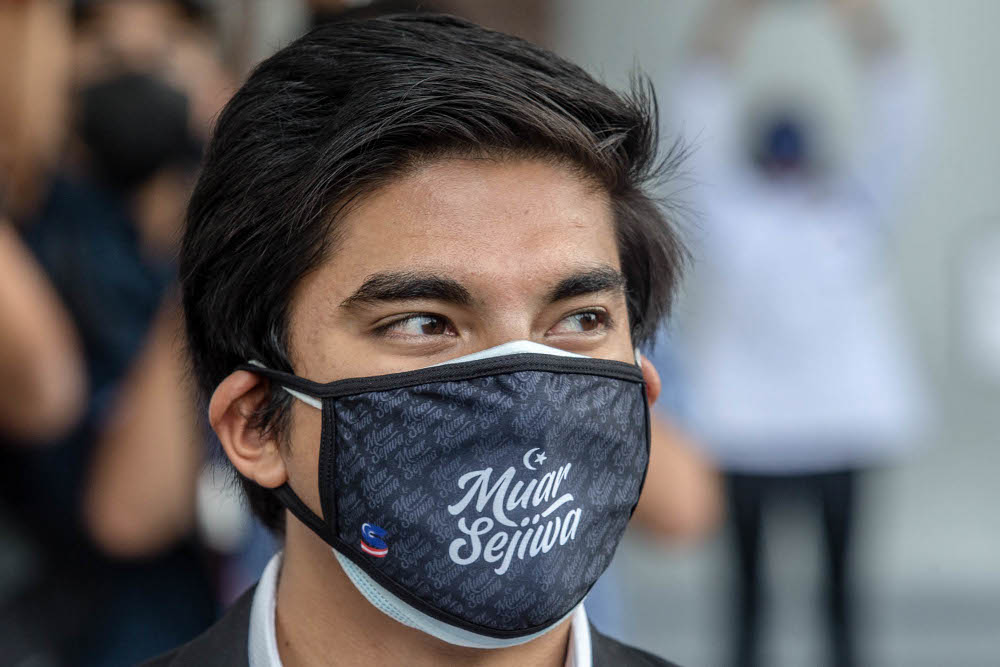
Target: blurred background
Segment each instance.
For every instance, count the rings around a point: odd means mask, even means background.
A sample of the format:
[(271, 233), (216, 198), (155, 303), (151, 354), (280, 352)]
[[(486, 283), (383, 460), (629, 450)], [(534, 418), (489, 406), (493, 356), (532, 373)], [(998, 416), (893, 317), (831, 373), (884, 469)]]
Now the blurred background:
[(596, 627), (684, 665), (1000, 665), (1000, 411), (1000, 205), (994, 181), (1000, 170), (998, 3), (988, 0), (627, 0), (456, 0), (366, 3), (313, 0), (0, 0), (0, 496), (0, 665), (130, 665), (193, 637), (257, 577), (276, 543), (244, 512), (185, 377), (176, 294), (176, 255), (183, 209), (216, 114), (255, 63), (320, 22), (419, 8), (451, 12), (552, 48), (617, 89), (638, 69), (650, 76), (659, 96), (664, 151), (680, 138), (689, 153), (684, 168), (660, 188), (692, 251), (692, 264), (671, 323), (651, 353), (664, 380), (650, 474), (635, 521), (611, 568), (587, 600)]

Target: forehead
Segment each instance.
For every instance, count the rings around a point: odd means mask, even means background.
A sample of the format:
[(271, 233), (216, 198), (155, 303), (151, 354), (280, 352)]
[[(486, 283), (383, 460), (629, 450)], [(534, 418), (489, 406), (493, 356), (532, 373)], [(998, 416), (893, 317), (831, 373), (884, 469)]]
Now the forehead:
[(505, 301), (539, 288), (548, 287), (571, 269), (597, 264), (620, 267), (608, 194), (567, 167), (541, 161), (501, 161), (481, 159), (449, 159), (432, 162), (394, 180), (363, 199), (344, 216), (338, 227), (338, 242), (330, 258), (317, 274), (325, 275), (325, 293), (347, 296), (368, 276), (380, 271), (421, 270), (436, 272), (458, 280), (482, 300)]

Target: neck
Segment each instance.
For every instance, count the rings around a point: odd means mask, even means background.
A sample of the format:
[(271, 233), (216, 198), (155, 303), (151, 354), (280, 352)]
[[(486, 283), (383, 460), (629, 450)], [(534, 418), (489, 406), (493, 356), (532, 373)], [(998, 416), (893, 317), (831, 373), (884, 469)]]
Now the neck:
[(502, 649), (477, 649), (451, 645), (415, 629), (400, 624), (371, 605), (351, 583), (327, 545), (293, 517), (288, 514), (284, 555), (277, 588), (276, 623), (277, 642), (283, 667), (303, 667), (319, 665), (404, 664), (420, 667), (445, 664), (458, 666), (501, 667), (530, 664), (546, 667), (563, 667), (571, 628), (569, 620), (541, 637), (521, 645)]

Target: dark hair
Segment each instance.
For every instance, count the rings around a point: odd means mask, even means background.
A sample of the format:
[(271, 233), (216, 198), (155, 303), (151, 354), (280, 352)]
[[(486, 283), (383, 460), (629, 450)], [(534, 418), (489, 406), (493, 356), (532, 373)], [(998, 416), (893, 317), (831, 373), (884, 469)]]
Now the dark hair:
[[(188, 212), (180, 266), (188, 342), (198, 384), (206, 396), (238, 365), (252, 359), (290, 373), (287, 312), (293, 289), (302, 276), (317, 267), (333, 245), (338, 215), (348, 202), (426, 160), (445, 155), (524, 156), (566, 163), (607, 190), (613, 205), (634, 343), (648, 343), (668, 309), (685, 255), (677, 235), (645, 188), (672, 170), (680, 156), (676, 149), (657, 162), (656, 103), (650, 84), (636, 76), (630, 94), (617, 95), (576, 66), (530, 43), (446, 15), (414, 14), (321, 25), (259, 65), (221, 113)], [(252, 510), (271, 529), (280, 529), (284, 514), (271, 492), (241, 477)], [(282, 391), (272, 391), (270, 401), (260, 413), (257, 425), (282, 437), (290, 399)]]

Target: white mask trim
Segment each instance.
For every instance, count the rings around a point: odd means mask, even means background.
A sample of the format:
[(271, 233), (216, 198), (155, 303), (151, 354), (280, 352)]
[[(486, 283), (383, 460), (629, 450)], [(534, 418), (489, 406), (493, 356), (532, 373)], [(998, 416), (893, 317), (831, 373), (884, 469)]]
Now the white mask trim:
[[(518, 340), (506, 343), (474, 353), (432, 365), (438, 366), (503, 356), (526, 353), (543, 354), (554, 356), (584, 358), (585, 356), (526, 340)], [(288, 393), (311, 407), (321, 410), (323, 406), (321, 400), (285, 386), (281, 387)], [(258, 367), (267, 368), (264, 364), (256, 360), (251, 360), (247, 363)]]
[(535, 639), (554, 629), (573, 614), (576, 608), (544, 630), (530, 635), (507, 639), (494, 638), (478, 634), (447, 624), (419, 611), (401, 600), (376, 582), (359, 567), (350, 560), (331, 548), (342, 568), (352, 583), (369, 602), (380, 611), (402, 624), (421, 631), (449, 644), (480, 649), (490, 649), (505, 648), (521, 644)]
[(433, 365), (438, 366), (516, 354), (530, 353), (557, 356), (582, 358), (585, 356), (526, 340), (517, 340), (501, 344), (484, 350)]

